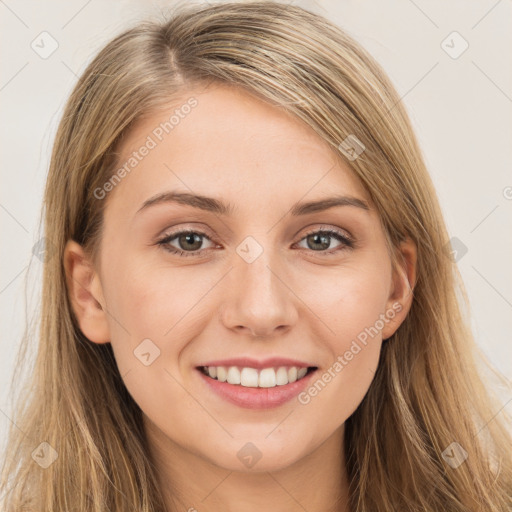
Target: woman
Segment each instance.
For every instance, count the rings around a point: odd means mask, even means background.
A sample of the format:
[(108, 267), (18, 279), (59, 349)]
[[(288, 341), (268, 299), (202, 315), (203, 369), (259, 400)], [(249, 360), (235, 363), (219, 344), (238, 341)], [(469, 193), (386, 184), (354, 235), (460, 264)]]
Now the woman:
[(512, 474), (509, 433), (491, 401), (476, 370), (473, 341), (457, 300), (459, 276), (447, 248), (448, 237), (434, 190), (404, 108), (385, 73), (366, 51), (330, 22), (295, 6), (257, 2), (185, 8), (165, 23), (142, 23), (112, 40), (85, 70), (68, 102), (55, 141), (45, 196), (45, 234), (55, 253), (45, 261), (40, 347), (25, 406), (12, 429), (3, 487), (6, 510), (214, 511), (218, 510), (399, 511), (512, 511)]

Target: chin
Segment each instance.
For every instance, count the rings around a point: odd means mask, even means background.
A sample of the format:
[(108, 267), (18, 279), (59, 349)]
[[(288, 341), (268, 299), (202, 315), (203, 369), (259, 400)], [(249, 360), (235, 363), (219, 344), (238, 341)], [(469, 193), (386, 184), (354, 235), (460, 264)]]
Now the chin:
[(253, 473), (274, 472), (282, 470), (292, 465), (305, 455), (302, 448), (300, 452), (297, 450), (297, 446), (305, 447), (303, 443), (292, 442), (288, 445), (283, 445), (282, 440), (276, 439), (277, 443), (269, 443), (263, 436), (260, 441), (249, 441), (245, 440), (241, 441), (231, 440), (228, 446), (224, 446), (222, 452), (218, 451), (212, 455), (214, 456), (212, 463), (227, 470), (234, 471), (241, 473)]

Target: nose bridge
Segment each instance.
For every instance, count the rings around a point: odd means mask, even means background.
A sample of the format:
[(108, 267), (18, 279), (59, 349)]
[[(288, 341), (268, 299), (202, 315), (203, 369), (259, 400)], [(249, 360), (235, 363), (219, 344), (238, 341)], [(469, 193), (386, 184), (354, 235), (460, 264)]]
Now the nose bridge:
[(291, 325), (296, 321), (297, 314), (293, 299), (293, 295), (285, 284), (286, 278), (284, 268), (278, 261), (278, 252), (269, 246), (272, 236), (260, 237), (258, 242), (255, 237), (249, 236), (237, 246), (234, 256), (233, 268), (229, 275), (229, 289), (223, 300), (223, 321), (227, 327), (239, 329), (246, 328), (256, 335), (269, 335), (278, 328), (282, 329)]

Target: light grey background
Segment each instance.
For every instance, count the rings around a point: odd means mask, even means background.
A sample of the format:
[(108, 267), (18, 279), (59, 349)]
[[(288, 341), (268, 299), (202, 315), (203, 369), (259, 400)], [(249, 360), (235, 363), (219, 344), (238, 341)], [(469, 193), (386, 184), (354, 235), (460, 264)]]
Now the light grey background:
[[(512, 381), (512, 345), (509, 340), (512, 327), (512, 122), (512, 60), (509, 55), (512, 44), (512, 0), (489, 0), (473, 2), (462, 0), (323, 1), (294, 3), (327, 16), (354, 36), (382, 65), (395, 85), (411, 117), (439, 196), (449, 231), (468, 252), (457, 261), (470, 298), (473, 329), (480, 347), (494, 365)], [(16, 353), (26, 320), (37, 314), (37, 296), (40, 285), (40, 262), (31, 250), (43, 234), (39, 230), (39, 212), (52, 143), (64, 103), (79, 75), (101, 47), (124, 28), (142, 18), (157, 15), (176, 2), (129, 0), (110, 1), (82, 0), (44, 2), (12, 0), (0, 0), (1, 54), (0, 102), (2, 155), (0, 201), (1, 250), (0, 294), (1, 355), (0, 362), (0, 440), (2, 444), (10, 413), (8, 387)], [(24, 282), (31, 259), (31, 269), (28, 284), (29, 312), (25, 312)], [(501, 392), (504, 407), (511, 411), (512, 392)], [(464, 43), (453, 31), (457, 31), (470, 46), (458, 58), (454, 58)], [(43, 54), (51, 49), (52, 37), (59, 46), (49, 57)]]

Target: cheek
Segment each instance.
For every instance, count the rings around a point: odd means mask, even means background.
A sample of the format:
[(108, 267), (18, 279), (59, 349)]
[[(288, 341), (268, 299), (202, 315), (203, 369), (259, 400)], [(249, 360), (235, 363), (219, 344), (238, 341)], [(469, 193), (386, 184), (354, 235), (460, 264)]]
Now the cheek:
[(186, 341), (194, 337), (194, 328), (199, 329), (205, 316), (199, 304), (219, 280), (219, 276), (209, 271), (194, 274), (193, 267), (172, 269), (167, 266), (149, 265), (134, 258), (132, 263), (128, 261), (113, 267), (109, 270), (104, 289), (104, 293), (109, 311), (108, 319), (113, 347), (119, 364), (127, 371), (133, 363), (134, 352), (143, 340), (150, 339), (164, 353), (174, 359), (181, 350)]
[[(303, 281), (302, 296), (312, 311), (316, 312), (327, 328), (331, 339), (330, 346), (339, 354), (348, 349), (351, 341), (357, 338), (360, 334), (371, 330), (373, 337), (377, 337), (373, 328), (376, 324), (378, 331), (382, 330), (382, 325), (379, 321), (380, 315), (384, 313), (389, 294), (390, 274), (376, 263), (369, 260), (358, 264), (342, 266), (328, 276), (324, 271), (323, 275), (309, 276)], [(359, 338), (365, 338), (363, 333)]]
[[(377, 264), (361, 267), (341, 267), (331, 279), (321, 279), (317, 275), (316, 288), (311, 288), (311, 283), (303, 289), (316, 289), (317, 293), (310, 293), (305, 300), (310, 308), (317, 313), (326, 329), (321, 328), (325, 335), (322, 342), (329, 349), (330, 359), (320, 371), (315, 381), (299, 398), (299, 402), (308, 408), (313, 417), (321, 415), (326, 406), (332, 407), (332, 414), (328, 417), (329, 428), (334, 428), (346, 420), (356, 409), (364, 397), (372, 381), (378, 364), (382, 342), (383, 317), (389, 292), (389, 274)], [(321, 290), (317, 287), (322, 282)]]
[(112, 270), (109, 276), (105, 297), (113, 312), (108, 319), (111, 332), (111, 342), (118, 368), (129, 393), (144, 411), (153, 411), (150, 416), (159, 416), (165, 404), (180, 403), (180, 408), (165, 407), (165, 422), (180, 422), (180, 415), (189, 410), (194, 410), (198, 406), (180, 382), (179, 363), (182, 352), (189, 341), (197, 336), (204, 327), (205, 315), (201, 312), (200, 301), (220, 278), (205, 273), (198, 279), (192, 278), (192, 273), (182, 269), (144, 265), (139, 260), (139, 264), (124, 264)]

